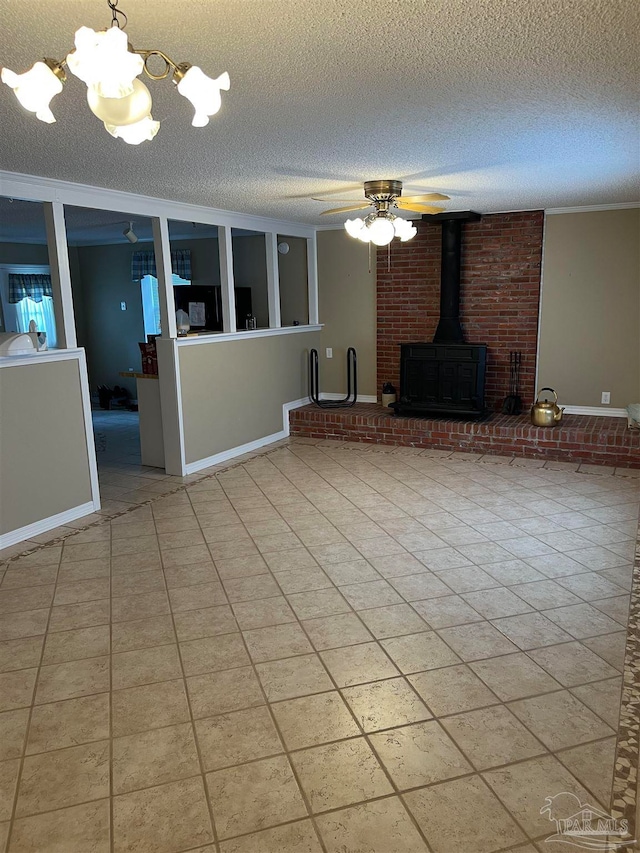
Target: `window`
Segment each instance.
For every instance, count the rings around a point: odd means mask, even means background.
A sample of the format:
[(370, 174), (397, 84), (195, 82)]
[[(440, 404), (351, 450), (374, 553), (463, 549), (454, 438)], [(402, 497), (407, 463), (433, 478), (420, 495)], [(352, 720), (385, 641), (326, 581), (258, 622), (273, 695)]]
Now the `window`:
[(7, 265), (0, 268), (0, 298), (2, 302), (2, 312), (4, 316), (4, 327), (5, 331), (28, 332), (30, 321), (34, 320), (38, 331), (46, 333), (47, 344), (48, 348), (55, 348), (57, 344), (57, 336), (53, 298), (49, 295), (33, 292), (34, 299), (27, 295), (15, 302), (10, 293), (10, 276), (21, 276), (25, 282), (25, 293), (29, 291), (29, 280), (49, 275), (49, 266), (20, 265), (22, 266)]
[[(141, 278), (141, 289), (143, 312), (145, 336), (161, 334), (160, 307), (158, 283), (158, 279), (152, 275), (146, 275)], [(182, 285), (191, 285), (190, 281), (182, 278), (178, 275), (174, 273), (172, 277), (173, 286)]]

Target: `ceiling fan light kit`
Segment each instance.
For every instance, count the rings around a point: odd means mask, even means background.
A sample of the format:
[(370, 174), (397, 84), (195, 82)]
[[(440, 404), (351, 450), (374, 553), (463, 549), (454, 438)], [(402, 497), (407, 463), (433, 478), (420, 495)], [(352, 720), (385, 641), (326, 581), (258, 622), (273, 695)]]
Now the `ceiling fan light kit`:
[(410, 240), (416, 235), (417, 230), (413, 223), (395, 215), (392, 209), (403, 209), (421, 213), (434, 214), (442, 212), (444, 208), (426, 203), (437, 200), (448, 200), (449, 197), (440, 193), (430, 193), (401, 199), (402, 182), (398, 180), (379, 180), (364, 182), (364, 194), (368, 201), (326, 211), (321, 215), (327, 215), (365, 209), (373, 205), (374, 211), (364, 218), (347, 219), (344, 225), (346, 231), (352, 237), (366, 243), (372, 243), (377, 246), (387, 246), (396, 237), (403, 242)]
[[(143, 71), (152, 81), (171, 78), (179, 93), (190, 101), (194, 108), (193, 127), (204, 127), (221, 106), (221, 92), (230, 88), (229, 74), (225, 72), (215, 79), (210, 78), (198, 67), (186, 62), (177, 64), (160, 50), (137, 50), (130, 44), (124, 31), (127, 20), (126, 15), (117, 8), (118, 0), (107, 0), (112, 15), (111, 28), (98, 32), (83, 26), (75, 33), (75, 49), (62, 61), (49, 58), (36, 62), (30, 70), (20, 75), (3, 67), (0, 79), (11, 88), (22, 106), (43, 122), (52, 123), (56, 121), (50, 107), (51, 99), (61, 92), (67, 79), (65, 67), (87, 85), (87, 99), (90, 110), (103, 122), (106, 130), (113, 136), (135, 145), (154, 138), (161, 124), (151, 116), (152, 100), (148, 89), (138, 78)], [(165, 64), (160, 73), (154, 73), (148, 65), (149, 60), (159, 60)]]

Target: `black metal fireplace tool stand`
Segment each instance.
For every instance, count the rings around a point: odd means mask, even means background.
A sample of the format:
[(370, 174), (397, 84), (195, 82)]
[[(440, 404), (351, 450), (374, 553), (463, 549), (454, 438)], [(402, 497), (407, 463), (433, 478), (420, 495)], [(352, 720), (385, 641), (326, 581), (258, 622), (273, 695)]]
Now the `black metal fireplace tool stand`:
[(357, 399), (357, 357), (355, 348), (349, 347), (347, 351), (347, 394), (345, 398), (340, 400), (319, 400), (319, 370), (318, 353), (316, 349), (311, 349), (309, 356), (309, 395), (314, 404), (321, 408), (328, 409), (350, 407), (356, 403)]

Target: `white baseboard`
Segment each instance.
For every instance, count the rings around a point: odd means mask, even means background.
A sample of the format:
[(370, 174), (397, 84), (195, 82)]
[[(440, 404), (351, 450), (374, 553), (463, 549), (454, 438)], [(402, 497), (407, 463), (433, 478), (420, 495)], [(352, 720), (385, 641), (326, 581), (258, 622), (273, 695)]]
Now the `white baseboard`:
[[(346, 394), (334, 393), (325, 393), (321, 392), (319, 395), (319, 399), (324, 400), (343, 400)], [(374, 403), (378, 402), (378, 398), (374, 395), (358, 395), (357, 400), (358, 403)]]
[(563, 406), (565, 413), (570, 414), (607, 417), (614, 417), (627, 418), (627, 413), (626, 409), (617, 408), (601, 407), (575, 406)]
[(0, 550), (19, 543), (75, 520), (83, 516), (91, 514), (95, 511), (95, 506), (92, 500), (84, 504), (33, 523), (9, 532), (0, 536)]
[(293, 409), (306, 405), (310, 402), (308, 398), (300, 398), (283, 404), (283, 429), (275, 433), (213, 455), (209, 457), (185, 464), (185, 473), (188, 475), (209, 467), (223, 463), (232, 459), (288, 437), (289, 433), (289, 412)]

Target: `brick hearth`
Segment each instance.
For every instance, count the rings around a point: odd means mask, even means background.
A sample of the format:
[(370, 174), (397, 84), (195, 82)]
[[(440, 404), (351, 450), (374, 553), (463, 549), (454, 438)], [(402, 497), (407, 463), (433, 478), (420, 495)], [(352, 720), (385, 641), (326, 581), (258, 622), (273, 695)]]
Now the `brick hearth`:
[(515, 417), (495, 413), (482, 420), (473, 422), (447, 419), (428, 419), (397, 417), (378, 404), (358, 404), (350, 409), (323, 410), (311, 404), (290, 412), (291, 435), (417, 447), (565, 461), (581, 461), (599, 465), (640, 468), (640, 430), (628, 430), (625, 419), (618, 418), (565, 415), (562, 424), (551, 428), (532, 427), (528, 413)]

